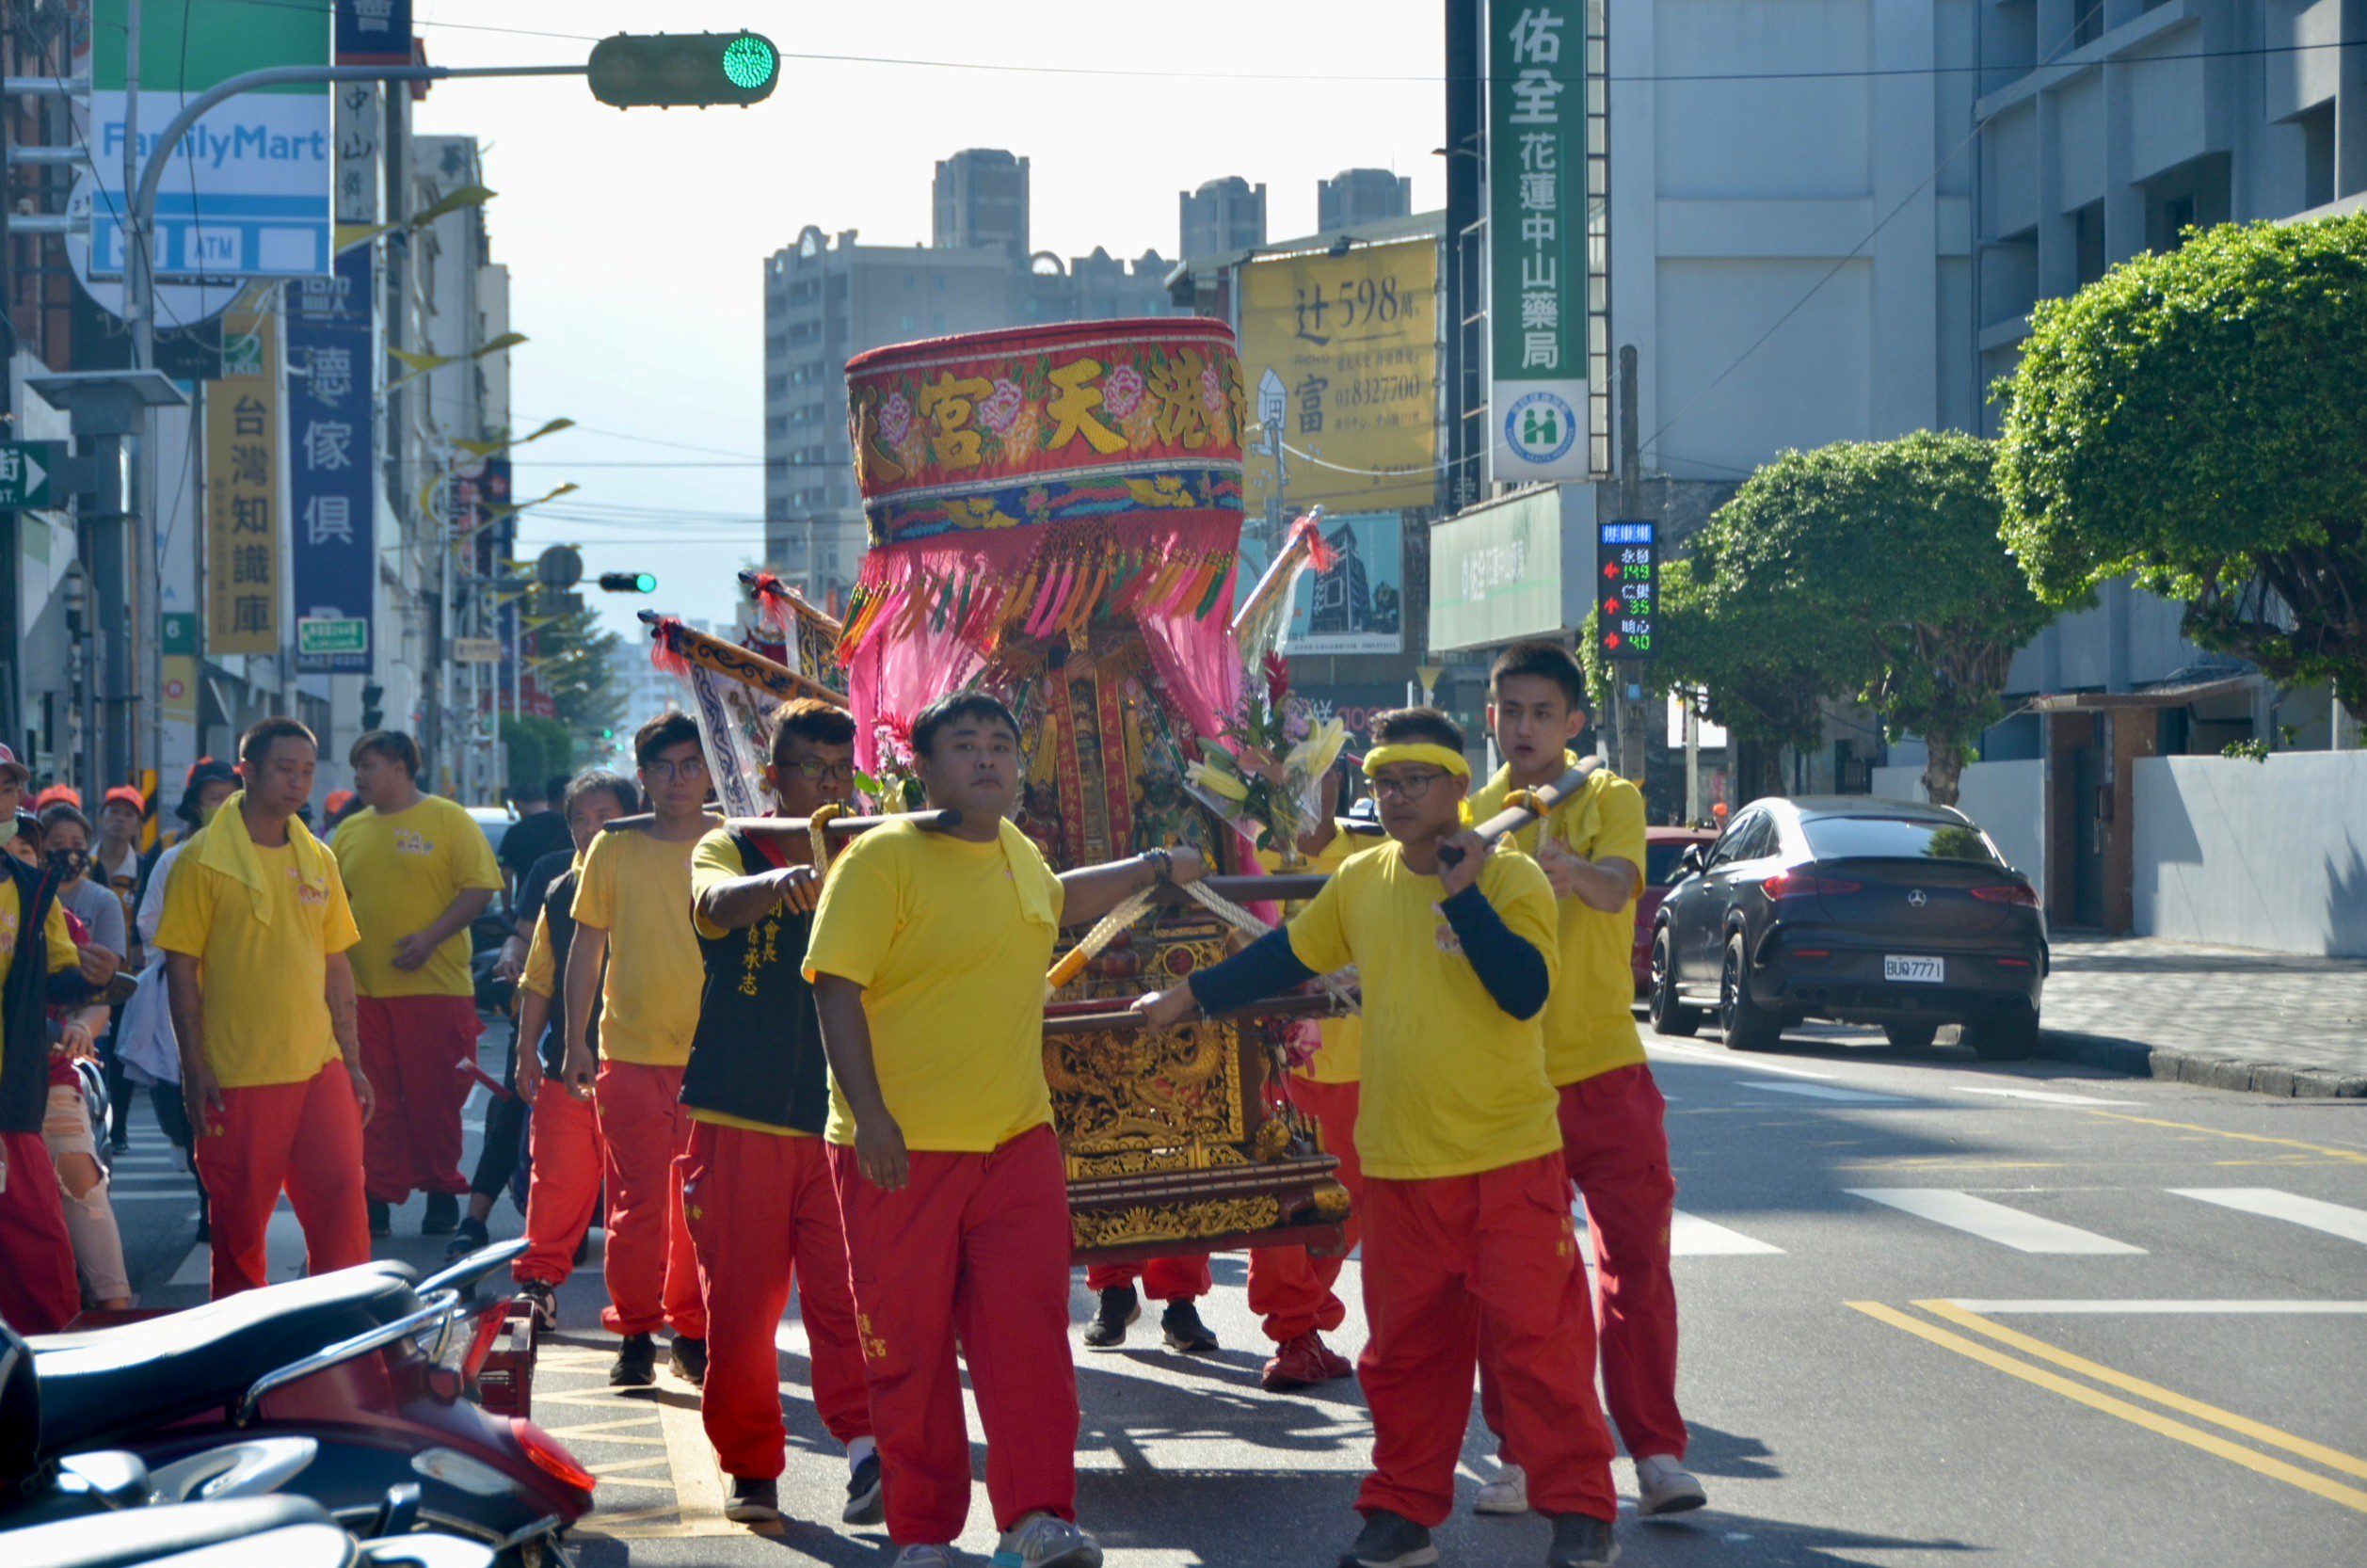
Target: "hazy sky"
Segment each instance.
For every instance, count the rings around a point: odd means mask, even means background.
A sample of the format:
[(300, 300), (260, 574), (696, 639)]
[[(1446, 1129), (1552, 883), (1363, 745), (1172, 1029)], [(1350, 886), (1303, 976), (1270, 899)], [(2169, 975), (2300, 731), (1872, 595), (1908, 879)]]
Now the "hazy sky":
[[(1002, 147), (1032, 159), (1033, 246), (1065, 254), (1176, 252), (1178, 192), (1225, 174), (1266, 184), (1273, 237), (1313, 231), (1318, 179), (1361, 165), (1412, 175), (1416, 211), (1443, 203), (1440, 8), (1409, 0), (1203, 0), (1191, 7), (1037, 0), (812, 5), (769, 0), (676, 0), (659, 7), (590, 0), (416, 0), (429, 61), (451, 66), (580, 61), (600, 35), (632, 28), (763, 30), (784, 53), (784, 78), (771, 100), (749, 109), (616, 111), (593, 102), (581, 79), (441, 83), (417, 109), (417, 132), (475, 135), (485, 146), (493, 255), (511, 269), (513, 327), (533, 340), (511, 353), (513, 414), (521, 430), (563, 414), (583, 425), (519, 452), (520, 495), (575, 481), (565, 519), (523, 523), (520, 554), (559, 540), (583, 546), (587, 570), (649, 568), (661, 578), (653, 601), (608, 598), (612, 624), (626, 630), (641, 602), (691, 617), (726, 617), (738, 595), (732, 572), (761, 551), (761, 264), (808, 223), (880, 245), (927, 242), (933, 162), (964, 147)], [(960, 62), (993, 70), (796, 57), (799, 54)]]

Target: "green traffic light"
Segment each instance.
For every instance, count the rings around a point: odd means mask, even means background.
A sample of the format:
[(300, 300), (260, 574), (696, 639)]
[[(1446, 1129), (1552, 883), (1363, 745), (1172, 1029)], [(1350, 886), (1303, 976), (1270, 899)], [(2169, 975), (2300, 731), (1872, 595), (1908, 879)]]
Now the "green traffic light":
[(726, 77), (736, 87), (745, 89), (759, 88), (770, 84), (777, 69), (777, 56), (769, 41), (755, 34), (742, 34), (727, 43), (723, 55), (723, 68)]
[(638, 593), (652, 594), (658, 592), (658, 579), (654, 572), (640, 571), (633, 573), (632, 584), (634, 592)]

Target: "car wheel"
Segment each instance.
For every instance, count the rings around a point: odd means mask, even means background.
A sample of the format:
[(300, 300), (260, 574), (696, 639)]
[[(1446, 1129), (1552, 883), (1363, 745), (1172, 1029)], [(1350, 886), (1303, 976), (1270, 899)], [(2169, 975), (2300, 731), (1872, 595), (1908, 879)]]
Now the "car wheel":
[(1664, 925), (1655, 936), (1651, 952), (1652, 986), (1649, 995), (1650, 1020), (1655, 1030), (1663, 1036), (1690, 1037), (1696, 1033), (1702, 1021), (1702, 1009), (1685, 1004), (1678, 1000), (1672, 966), (1671, 942), (1669, 929)]
[(1983, 1061), (2010, 1061), (2024, 1058), (2034, 1053), (2038, 1043), (2039, 1020), (2037, 1012), (2033, 1010), (1969, 1021), (1964, 1027), (1963, 1041)]
[(1889, 1044), (1893, 1048), (1905, 1051), (1920, 1051), (1931, 1047), (1936, 1037), (1938, 1025), (1930, 1023), (1893, 1023), (1884, 1026), (1884, 1033)]
[(1781, 1042), (1782, 1021), (1780, 1016), (1760, 1007), (1750, 999), (1745, 982), (1747, 959), (1742, 936), (1738, 932), (1729, 938), (1721, 969), (1719, 1015), (1727, 1048), (1754, 1052), (1771, 1049)]

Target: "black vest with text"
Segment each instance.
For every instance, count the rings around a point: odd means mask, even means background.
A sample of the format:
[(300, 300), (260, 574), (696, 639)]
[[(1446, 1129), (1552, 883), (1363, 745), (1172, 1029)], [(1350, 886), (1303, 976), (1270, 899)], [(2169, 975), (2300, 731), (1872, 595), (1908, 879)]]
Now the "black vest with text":
[[(810, 988), (801, 974), (812, 917), (776, 908), (750, 926), (726, 931), (720, 938), (698, 933), (705, 970), (700, 1014), (680, 1095), (681, 1103), (690, 1108), (807, 1133), (822, 1133), (830, 1109), (826, 1064)], [(729, 835), (745, 874), (757, 874), (787, 862), (747, 834)]]

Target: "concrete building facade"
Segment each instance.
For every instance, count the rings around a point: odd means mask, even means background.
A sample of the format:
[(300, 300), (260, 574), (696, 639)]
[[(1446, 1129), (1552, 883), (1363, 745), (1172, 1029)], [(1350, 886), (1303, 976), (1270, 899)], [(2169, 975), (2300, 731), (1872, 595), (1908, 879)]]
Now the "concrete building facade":
[(1265, 184), (1253, 186), (1237, 175), (1206, 182), (1194, 191), (1179, 193), (1179, 255), (1186, 259), (1220, 256), (1264, 246), (1268, 236)]
[(933, 244), (937, 249), (992, 248), (1021, 257), (1028, 253), (1030, 237), (1029, 160), (1000, 150), (966, 150), (936, 163), (933, 185)]
[(1328, 232), (1410, 216), (1413, 210), (1411, 179), (1379, 168), (1352, 168), (1318, 183), (1318, 231)]

